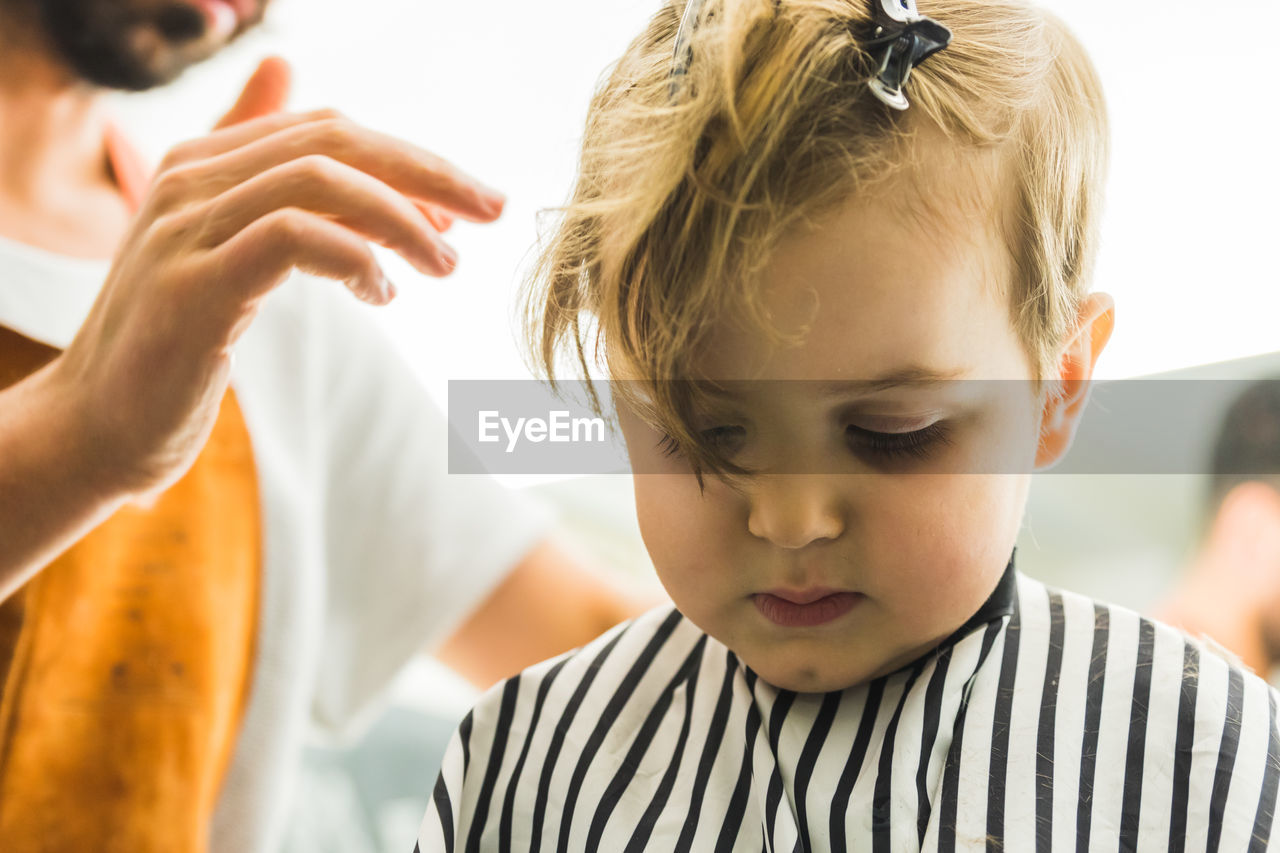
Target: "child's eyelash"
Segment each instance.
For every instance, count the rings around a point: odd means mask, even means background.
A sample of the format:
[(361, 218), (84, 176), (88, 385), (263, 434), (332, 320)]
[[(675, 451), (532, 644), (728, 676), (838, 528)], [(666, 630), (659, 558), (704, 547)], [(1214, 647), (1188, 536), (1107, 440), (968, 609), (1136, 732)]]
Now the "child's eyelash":
[(919, 430), (902, 433), (884, 433), (867, 430), (851, 425), (847, 427), (846, 434), (851, 438), (856, 438), (863, 448), (883, 457), (891, 459), (898, 459), (909, 457), (920, 460), (926, 459), (939, 446), (949, 444), (950, 438), (948, 429), (943, 421), (939, 421)]
[[(859, 443), (861, 449), (889, 459), (898, 459), (909, 457), (920, 460), (926, 459), (936, 448), (950, 443), (949, 431), (944, 421), (939, 421), (919, 430), (902, 433), (887, 433), (868, 430), (851, 425), (846, 428), (846, 435)], [(723, 442), (742, 428), (733, 426), (721, 426), (702, 431), (711, 443)], [(657, 446), (665, 456), (672, 457), (680, 454), (681, 450), (674, 438), (664, 432)]]
[[(723, 444), (741, 428), (733, 426), (717, 426), (700, 432), (711, 445)], [(659, 441), (658, 446), (665, 456), (670, 457), (680, 455), (681, 450), (674, 438), (668, 434), (664, 433)]]

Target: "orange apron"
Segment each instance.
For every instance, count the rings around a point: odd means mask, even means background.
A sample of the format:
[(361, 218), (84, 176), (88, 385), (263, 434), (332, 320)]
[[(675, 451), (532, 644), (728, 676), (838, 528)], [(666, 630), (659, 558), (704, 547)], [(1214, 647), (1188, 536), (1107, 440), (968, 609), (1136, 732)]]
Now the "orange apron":
[[(68, 550), (0, 606), (0, 849), (7, 853), (124, 853), (201, 853), (208, 849), (210, 822), (238, 731), (252, 671), (261, 571), (261, 534), (256, 472), (248, 433), (234, 394), (228, 391), (209, 441), (188, 473), (149, 507), (126, 506)], [(0, 388), (17, 381), (57, 356), (57, 351), (0, 326)], [(145, 192), (146, 171), (113, 129), (106, 146), (117, 182), (135, 208)]]

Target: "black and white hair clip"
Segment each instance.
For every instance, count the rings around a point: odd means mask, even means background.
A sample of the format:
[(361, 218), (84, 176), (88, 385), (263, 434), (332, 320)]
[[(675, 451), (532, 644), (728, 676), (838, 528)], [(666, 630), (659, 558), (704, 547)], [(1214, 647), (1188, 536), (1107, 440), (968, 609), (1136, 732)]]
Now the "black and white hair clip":
[(951, 41), (951, 32), (939, 23), (918, 13), (915, 0), (871, 0), (873, 23), (872, 37), (865, 45), (874, 56), (877, 50), (881, 51), (878, 68), (868, 85), (878, 99), (893, 109), (906, 110), (909, 105), (903, 89), (914, 67), (946, 47)]
[[(874, 54), (881, 50), (877, 71), (869, 82), (870, 89), (879, 100), (894, 109), (905, 110), (909, 105), (903, 90), (913, 68), (947, 46), (951, 39), (950, 30), (935, 21), (919, 14), (914, 0), (870, 0), (873, 22), (871, 38), (866, 42), (867, 49)], [(691, 37), (706, 0), (687, 0), (675, 40), (670, 75), (669, 95), (673, 100), (678, 91), (680, 80), (687, 72), (692, 59)], [(782, 0), (775, 0), (776, 8)]]

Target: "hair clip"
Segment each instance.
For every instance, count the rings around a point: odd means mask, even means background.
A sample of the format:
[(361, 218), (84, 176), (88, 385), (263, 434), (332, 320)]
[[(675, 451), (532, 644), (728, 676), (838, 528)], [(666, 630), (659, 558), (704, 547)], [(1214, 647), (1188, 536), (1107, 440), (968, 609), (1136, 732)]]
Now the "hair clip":
[(909, 105), (903, 90), (913, 68), (947, 46), (951, 39), (951, 32), (936, 21), (920, 15), (913, 0), (871, 0), (873, 23), (873, 37), (867, 43), (867, 48), (872, 51), (880, 47), (885, 48), (877, 71), (867, 85), (879, 100), (895, 110), (906, 110)]
[[(873, 22), (873, 36), (865, 45), (871, 51), (884, 47), (877, 72), (868, 84), (876, 98), (894, 109), (905, 110), (909, 104), (902, 90), (913, 68), (947, 46), (951, 39), (951, 32), (939, 23), (918, 13), (915, 0), (870, 0)], [(674, 100), (679, 88), (680, 80), (687, 72), (692, 60), (691, 36), (706, 0), (687, 0), (675, 39), (670, 75), (669, 96)], [(775, 12), (781, 4), (781, 0), (775, 0)]]
[(680, 79), (686, 74), (692, 59), (691, 37), (701, 10), (706, 0), (688, 0), (676, 35), (670, 77), (669, 96), (674, 99), (679, 87)]

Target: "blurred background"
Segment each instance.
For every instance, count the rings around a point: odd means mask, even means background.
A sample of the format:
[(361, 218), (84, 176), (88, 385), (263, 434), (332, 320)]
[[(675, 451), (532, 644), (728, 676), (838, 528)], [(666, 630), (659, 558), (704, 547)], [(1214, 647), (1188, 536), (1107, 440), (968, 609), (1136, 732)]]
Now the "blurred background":
[[(491, 0), (482, 4), (431, 0), (275, 0), (265, 27), (160, 92), (119, 97), (120, 121), (154, 163), (172, 143), (202, 134), (231, 102), (258, 59), (271, 52), (285, 56), (295, 68), (294, 109), (333, 105), (363, 124), (418, 143), (508, 194), (506, 213), (495, 226), (457, 225), (449, 236), (463, 260), (447, 280), (424, 279), (397, 258), (384, 254), (384, 265), (402, 294), (392, 306), (372, 312), (420, 375), (427, 390), (444, 407), (448, 380), (528, 377), (515, 340), (510, 299), (538, 237), (538, 212), (564, 202), (573, 177), (580, 129), (595, 82), (662, 0)], [(1097, 374), (1106, 380), (1162, 374), (1181, 377), (1243, 378), (1280, 372), (1280, 274), (1274, 261), (1280, 187), (1277, 91), (1280, 70), (1262, 38), (1280, 30), (1280, 4), (1272, 0), (1119, 4), (1105, 0), (1050, 0), (1043, 4), (1067, 21), (1092, 54), (1108, 94), (1114, 148), (1096, 286), (1117, 299), (1117, 327)], [(471, 700), (470, 688), (425, 659), (403, 674), (386, 714), (342, 744), (317, 740), (310, 750), (291, 843), (297, 851), (363, 853), (410, 851), (446, 739)], [(1195, 543), (1204, 483), (1195, 476), (1048, 475), (1037, 478), (1019, 548), (1019, 567), (1052, 583), (1143, 610), (1159, 597)], [(557, 508), (566, 533), (607, 570), (652, 577), (634, 519), (628, 478), (507, 479)], [(1182, 429), (1184, 425), (1156, 423), (1152, 430)]]

